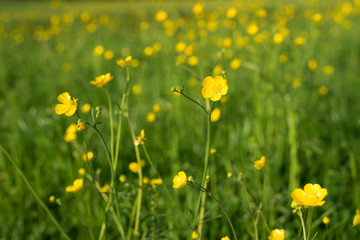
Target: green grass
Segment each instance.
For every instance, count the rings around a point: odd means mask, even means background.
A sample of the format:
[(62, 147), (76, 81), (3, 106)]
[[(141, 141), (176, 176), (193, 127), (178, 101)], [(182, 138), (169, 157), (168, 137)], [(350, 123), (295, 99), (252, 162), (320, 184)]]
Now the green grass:
[[(50, 3), (2, 3), (0, 11), (0, 143), (16, 161), (35, 190), (52, 212), (70, 237), (74, 239), (91, 239), (89, 229), (97, 240), (104, 217), (105, 202), (89, 181), (85, 181), (83, 189), (75, 195), (64, 191), (78, 176), (78, 168), (87, 166), (80, 158), (85, 149), (82, 133), (78, 133), (76, 142), (66, 143), (63, 138), (68, 125), (77, 121), (76, 117), (58, 116), (53, 110), (59, 94), (66, 91), (78, 99), (79, 106), (87, 102), (94, 106), (102, 106), (103, 112), (99, 128), (106, 140), (110, 141), (107, 100), (103, 90), (90, 85), (89, 81), (102, 74), (110, 72), (116, 77), (106, 86), (115, 105), (120, 103), (125, 86), (125, 70), (116, 65), (115, 59), (126, 57), (127, 48), (132, 56), (140, 61), (139, 67), (131, 69), (131, 87), (138, 83), (143, 90), (138, 95), (130, 94), (128, 106), (136, 134), (145, 129), (147, 151), (165, 182), (154, 190), (149, 184), (144, 186), (140, 227), (142, 237), (151, 239), (153, 230), (156, 226), (156, 239), (190, 239), (195, 208), (199, 191), (188, 186), (182, 189), (172, 189), (172, 179), (181, 169), (201, 183), (206, 140), (206, 117), (199, 107), (182, 97), (171, 95), (171, 87), (184, 85), (186, 94), (205, 103), (201, 95), (201, 80), (210, 74), (215, 63), (221, 64), (227, 73), (229, 89), (225, 102), (216, 104), (221, 110), (221, 120), (212, 124), (212, 146), (221, 155), (233, 161), (256, 198), (260, 202), (271, 229), (282, 228), (286, 229), (286, 239), (296, 239), (300, 228), (300, 220), (292, 213), (290, 192), (296, 187), (302, 187), (307, 183), (318, 183), (329, 190), (325, 205), (314, 209), (312, 234), (318, 233), (316, 239), (322, 239), (326, 227), (321, 222), (323, 215), (330, 218), (326, 239), (356, 239), (360, 237), (358, 227), (351, 227), (356, 208), (360, 208), (358, 168), (360, 121), (359, 68), (360, 6), (353, 3), (351, 13), (343, 15), (343, 20), (337, 24), (332, 18), (340, 10), (340, 3), (295, 3), (293, 16), (284, 16), (284, 4), (280, 1), (273, 5), (263, 5), (269, 14), (264, 18), (257, 17), (255, 13), (261, 3), (238, 5), (238, 16), (246, 16), (247, 20), (241, 23), (236, 17), (236, 30), (222, 26), (226, 10), (231, 4), (208, 3), (205, 8), (206, 15), (213, 11), (217, 15), (218, 28), (215, 32), (206, 30), (207, 36), (188, 40), (188, 32), (199, 30), (191, 9), (194, 2), (144, 3), (61, 3), (60, 9), (52, 9)], [(60, 233), (37, 202), (5, 155), (0, 154), (0, 237), (4, 239), (57, 239)], [(239, 239), (253, 239), (256, 209), (249, 196), (242, 187), (230, 162), (212, 154), (210, 158), (211, 191), (229, 213)], [(136, 159), (128, 123), (123, 120), (117, 179), (120, 174), (127, 174), (128, 187), (117, 182), (122, 219), (126, 232), (137, 193), (137, 175), (129, 171), (128, 164)], [(203, 239), (219, 239), (226, 235), (233, 239), (225, 217), (215, 202), (207, 198)], [(189, 68), (199, 76), (196, 86), (190, 87), (188, 81), (195, 77), (181, 65), (176, 64), (175, 44), (180, 41), (198, 44), (199, 65)], [(88, 128), (88, 148), (96, 154), (92, 162), (94, 169), (101, 169), (100, 184), (110, 183), (110, 172), (105, 153), (94, 131)], [(175, 21), (181, 17), (187, 22), (178, 28), (172, 37), (167, 36), (161, 23), (154, 21), (154, 13), (163, 8), (169, 13), (168, 19)], [(267, 36), (262, 43), (256, 43), (251, 35), (247, 46), (237, 46), (236, 37), (247, 37), (246, 28), (253, 20), (258, 23), (259, 33)], [(60, 33), (41, 42), (33, 39), (35, 31), (51, 28), (50, 18), (54, 15), (60, 16)], [(91, 14), (90, 22), (106, 13), (110, 23), (105, 26), (98, 23), (96, 32), (90, 34), (79, 16), (84, 10)], [(286, 18), (289, 34), (280, 45), (272, 45), (272, 36), (277, 32), (276, 23), (279, 17)], [(103, 45), (105, 49), (114, 51), (115, 56), (111, 61), (93, 55), (93, 49), (98, 45)], [(107, 217), (106, 239), (121, 238), (109, 213)], [(163, 48), (151, 58), (144, 56), (143, 49), (159, 41)], [(161, 110), (152, 124), (146, 121), (147, 114), (152, 111), (153, 104), (161, 104)], [(264, 154), (267, 158), (264, 173), (255, 169), (252, 164)], [(225, 51), (216, 42), (227, 37), (233, 38), (233, 45)], [(259, 239), (266, 239), (268, 234), (261, 218), (258, 219)], [(230, 69), (230, 62), (235, 56), (243, 60), (238, 70)], [(148, 163), (143, 169), (143, 176), (157, 177)], [(314, 71), (308, 69), (307, 61), (315, 58), (320, 66)], [(318, 12), (324, 17), (320, 24), (313, 23), (309, 17)], [(306, 36), (306, 45), (296, 46), (293, 40), (299, 36)], [(326, 75), (322, 69), (327, 65), (334, 66), (334, 74)], [(280, 63), (278, 59), (281, 53), (288, 53), (288, 62)], [(50, 194), (61, 200), (61, 205), (48, 202)], [(149, 30), (141, 30), (139, 26), (144, 21), (149, 23)], [(325, 85), (329, 92), (323, 96), (317, 90)], [(301, 86), (296, 88), (292, 85), (297, 78), (301, 79)], [(63, 70), (63, 63), (70, 63), (71, 69), (67, 72)], [(74, 17), (70, 25), (62, 20), (67, 16)], [(15, 35), (22, 35), (25, 41), (16, 43)], [(66, 47), (63, 52), (56, 51), (59, 43)], [(233, 172), (234, 178), (226, 178), (227, 172)], [(145, 160), (145, 154), (140, 147), (141, 158)], [(343, 27), (350, 22), (352, 26), (349, 30)], [(252, 70), (254, 64), (259, 71)]]

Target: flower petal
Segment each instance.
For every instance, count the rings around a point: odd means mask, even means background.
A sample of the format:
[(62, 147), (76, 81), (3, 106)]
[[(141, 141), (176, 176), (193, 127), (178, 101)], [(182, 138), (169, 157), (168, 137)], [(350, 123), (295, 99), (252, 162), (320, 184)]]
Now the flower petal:
[(204, 86), (202, 87), (210, 87), (214, 85), (215, 83), (214, 79), (210, 76), (206, 77), (203, 81), (202, 85)]
[(210, 99), (213, 101), (219, 101), (221, 99), (221, 95), (220, 92), (216, 92), (218, 93), (214, 93), (214, 94)]
[(214, 94), (214, 93), (211, 88), (205, 87), (202, 89), (202, 96), (205, 98), (209, 98), (213, 96)]
[(67, 116), (71, 116), (76, 112), (77, 106), (75, 105), (71, 105), (69, 109), (65, 114)]
[(71, 97), (69, 93), (67, 92), (65, 92), (61, 94), (57, 97), (57, 100), (61, 103), (65, 103), (69, 101), (70, 99), (71, 101)]
[(55, 106), (55, 110), (56, 114), (60, 115), (65, 113), (65, 112), (69, 110), (69, 107), (63, 104), (58, 104)]

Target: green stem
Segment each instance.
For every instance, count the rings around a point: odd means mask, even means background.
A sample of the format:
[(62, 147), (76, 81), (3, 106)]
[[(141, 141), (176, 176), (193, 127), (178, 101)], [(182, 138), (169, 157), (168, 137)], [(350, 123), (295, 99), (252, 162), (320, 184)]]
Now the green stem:
[(129, 127), (131, 133), (134, 146), (135, 150), (136, 157), (138, 166), (138, 176), (139, 184), (137, 202), (137, 207), (135, 220), (134, 233), (135, 237), (137, 238), (139, 234), (138, 229), (139, 231), (140, 213), (141, 209), (142, 193), (142, 174), (141, 161), (138, 146), (139, 145), (135, 144), (136, 138), (133, 126), (129, 116), (127, 116)]
[(106, 88), (104, 87), (105, 92), (107, 97), (109, 108), (109, 112), (110, 130), (111, 139), (110, 145), (110, 149), (112, 165), (114, 166), (114, 128), (113, 124), (112, 109), (112, 104), (110, 96)]
[(301, 210), (299, 210), (298, 214), (300, 218), (303, 231), (303, 239), (306, 240), (307, 240), (306, 233), (305, 225)]
[[(143, 150), (148, 161), (150, 165), (156, 174), (161, 180), (162, 178), (160, 174), (159, 174), (154, 165), (150, 157), (144, 144), (142, 144)], [(165, 185), (166, 187), (166, 184)]]
[(14, 160), (3, 147), (4, 146), (0, 145), (0, 148), (7, 158), (8, 158), (15, 168), (20, 176), (23, 180), (41, 207), (44, 209), (60, 232), (65, 239), (69, 240), (71, 239), (65, 232), (56, 219), (48, 208), (42, 201), (33, 188), (25, 176), (22, 171)]
[(308, 213), (306, 218), (307, 236), (307, 240), (309, 240), (311, 234), (312, 220), (313, 211), (313, 207), (309, 207), (311, 208), (308, 208)]
[(202, 108), (207, 115), (210, 115), (208, 114), (212, 111), (208, 112), (204, 106), (190, 97), (186, 95), (181, 91), (179, 92), (180, 91), (176, 91), (181, 94), (186, 98), (193, 102)]

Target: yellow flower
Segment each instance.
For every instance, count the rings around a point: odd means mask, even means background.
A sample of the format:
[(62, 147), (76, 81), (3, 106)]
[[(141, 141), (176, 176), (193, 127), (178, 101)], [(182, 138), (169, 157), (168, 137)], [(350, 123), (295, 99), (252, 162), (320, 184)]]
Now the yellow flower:
[(285, 53), (284, 53), (280, 55), (279, 58), (279, 62), (284, 63), (288, 60), (288, 55)]
[(49, 200), (51, 203), (55, 201), (55, 198), (52, 194), (49, 198)]
[(147, 121), (150, 123), (155, 121), (156, 117), (154, 113), (153, 112), (149, 112), (151, 113), (148, 113), (147, 117)]
[(158, 104), (154, 104), (153, 107), (153, 111), (157, 113), (159, 113), (161, 109), (161, 106)]
[[(133, 172), (134, 173), (138, 173), (139, 167), (138, 163), (136, 162), (131, 162), (129, 165), (129, 170)], [(141, 167), (144, 167), (145, 165), (145, 164), (144, 160), (141, 160)]]
[(306, 43), (306, 39), (303, 37), (296, 37), (294, 41), (295, 44), (299, 46), (304, 45)]
[(334, 70), (334, 67), (330, 65), (326, 65), (328, 66), (325, 66), (323, 70), (325, 74), (329, 75), (333, 74)]
[(142, 91), (141, 85), (137, 84), (135, 84), (132, 88), (131, 90), (132, 94), (136, 95), (141, 93), (141, 89)]
[(279, 33), (276, 33), (273, 37), (273, 44), (278, 45), (282, 43), (284, 39), (284, 38), (283, 34)]
[(199, 236), (198, 232), (194, 230), (192, 233), (192, 239), (196, 240), (197, 238), (198, 240)]
[(91, 161), (92, 160), (94, 156), (93, 152), (87, 152), (87, 154), (84, 153), (82, 156), (82, 160), (84, 161), (88, 161), (86, 160)]
[(150, 185), (159, 185), (163, 184), (163, 182), (161, 178), (154, 178), (156, 179), (152, 179), (150, 182)]
[(157, 22), (161, 22), (166, 20), (168, 16), (167, 12), (162, 10), (158, 11), (155, 15), (155, 19)]
[(97, 87), (101, 87), (105, 85), (110, 81), (113, 79), (113, 75), (112, 77), (110, 73), (107, 73), (107, 74), (96, 77), (95, 80), (91, 81), (90, 80), (90, 84), (91, 84)]
[(198, 63), (198, 57), (196, 56), (190, 56), (187, 61), (188, 65), (191, 66), (196, 66)]
[(76, 126), (73, 122), (72, 124), (70, 124), (68, 128), (66, 130), (65, 137), (64, 135), (64, 140), (67, 142), (71, 142), (75, 140), (76, 140), (76, 135), (77, 129), (76, 131)]
[(104, 56), (105, 59), (109, 60), (113, 58), (114, 56), (114, 52), (110, 50), (106, 50), (108, 51), (105, 51)]
[(126, 181), (126, 175), (122, 174), (119, 176), (119, 181), (123, 183), (124, 182)]
[(268, 240), (284, 240), (285, 238), (285, 230), (283, 229), (274, 229), (274, 231), (273, 229), (268, 237)]
[(356, 215), (354, 216), (353, 223), (353, 227), (359, 224), (360, 224), (360, 209), (356, 209)]
[(330, 220), (326, 215), (322, 220), (322, 221), (326, 226), (330, 221)]
[(82, 122), (78, 122), (78, 124), (76, 126), (77, 131), (80, 131), (78, 132), (83, 131), (86, 129), (86, 125)]
[(104, 50), (104, 47), (100, 45), (96, 46), (94, 50), (94, 54), (95, 56), (99, 56), (103, 54)]
[(149, 178), (145, 176), (144, 178), (143, 176), (143, 184), (148, 184), (150, 180)]
[(81, 112), (85, 114), (89, 112), (90, 112), (91, 107), (90, 104), (87, 103), (85, 104), (81, 107)]
[(229, 240), (231, 239), (227, 236), (223, 237), (222, 236), (221, 240)]
[(67, 116), (71, 116), (76, 112), (77, 108), (77, 100), (79, 99), (72, 98), (71, 100), (71, 97), (69, 93), (68, 92), (64, 92), (57, 97), (57, 99), (60, 103), (55, 106), (55, 112), (59, 115), (64, 114)]
[(148, 57), (150, 57), (154, 54), (154, 50), (153, 47), (149, 46), (145, 47), (144, 51), (144, 55)]
[(323, 200), (327, 194), (328, 194), (327, 189), (323, 188), (318, 184), (311, 184), (309, 183), (304, 186), (304, 190), (300, 188), (295, 189), (291, 194), (291, 196), (293, 199), (298, 205), (310, 207), (313, 206), (321, 206), (325, 204), (325, 200), (324, 202)]
[(215, 154), (216, 153), (216, 149), (215, 148), (211, 148), (210, 150), (210, 154)]
[(194, 5), (192, 9), (192, 10), (194, 14), (194, 15), (198, 15), (202, 13), (204, 9), (204, 5), (202, 3), (198, 3)]
[(320, 22), (323, 18), (323, 16), (319, 13), (317, 13), (312, 16), (312, 21), (316, 23)]
[(221, 96), (226, 95), (228, 91), (228, 89), (227, 80), (222, 77), (223, 76), (219, 76), (213, 77), (209, 76), (204, 79), (202, 84), (203, 86), (202, 92), (202, 96), (205, 98), (209, 98), (213, 101), (217, 101), (221, 99)]
[(187, 181), (187, 177), (184, 171), (180, 171), (173, 179), (173, 188), (177, 189), (180, 188), (184, 187), (186, 185)]
[(211, 113), (211, 122), (217, 122), (219, 119), (221, 115), (221, 112), (219, 108), (218, 107), (214, 109)]
[(228, 172), (227, 175), (228, 178), (231, 178), (232, 177), (232, 173), (230, 172)]
[(83, 185), (83, 179), (79, 178), (81, 179), (76, 179), (73, 183), (73, 185), (67, 186), (65, 190), (67, 191), (65, 192), (70, 192), (74, 193), (80, 191), (82, 189)]
[(226, 17), (230, 19), (232, 19), (236, 17), (237, 13), (237, 9), (235, 7), (231, 7), (227, 10), (226, 15)]
[(116, 64), (117, 62), (117, 66), (118, 65), (122, 67), (126, 67), (130, 65), (132, 61), (132, 56), (128, 56), (124, 59), (121, 59), (117, 60)]
[(185, 42), (178, 42), (175, 47), (175, 51), (179, 53), (184, 51), (185, 50), (187, 46)]
[(135, 145), (144, 144), (145, 139), (146, 141), (144, 130), (142, 129), (139, 136), (136, 137)]
[(264, 156), (262, 156), (260, 160), (255, 161), (254, 167), (259, 170), (262, 169), (265, 165), (266, 161), (266, 157)]
[(311, 70), (315, 70), (317, 68), (318, 64), (318, 62), (316, 60), (312, 59), (308, 61), (308, 68)]
[(258, 32), (259, 28), (258, 30), (258, 25), (256, 23), (251, 23), (248, 27), (247, 29), (247, 33), (250, 35), (254, 35)]
[(327, 87), (323, 86), (321, 86), (318, 90), (319, 94), (325, 96), (323, 95), (327, 95), (328, 91)]
[(230, 64), (230, 68), (234, 70), (238, 69), (239, 68), (241, 64), (241, 60), (238, 58), (236, 58), (232, 60)]
[(109, 192), (110, 189), (108, 184), (106, 184), (101, 188), (100, 192), (102, 193), (106, 193)]
[(80, 168), (78, 171), (79, 174), (83, 176), (83, 174), (84, 176), (86, 172), (84, 168)]

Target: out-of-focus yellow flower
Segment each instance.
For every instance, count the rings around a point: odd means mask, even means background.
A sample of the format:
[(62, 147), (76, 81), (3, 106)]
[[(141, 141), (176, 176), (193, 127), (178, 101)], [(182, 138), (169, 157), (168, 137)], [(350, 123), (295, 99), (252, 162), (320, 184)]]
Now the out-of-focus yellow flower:
[(266, 17), (267, 15), (267, 11), (265, 9), (261, 8), (256, 11), (256, 16), (260, 18)]
[(197, 238), (198, 240), (199, 236), (198, 232), (194, 230), (192, 233), (192, 239), (196, 240)]
[(81, 111), (81, 112), (85, 114), (89, 113), (91, 109), (91, 105), (87, 103), (83, 105), (82, 104)]
[(231, 61), (230, 66), (230, 68), (234, 70), (238, 69), (241, 65), (241, 60), (239, 58), (235, 58)]
[(94, 52), (93, 52), (95, 56), (99, 56), (103, 54), (104, 50), (104, 47), (101, 45), (99, 45), (95, 47)]
[(119, 181), (123, 183), (124, 182), (126, 181), (126, 175), (122, 174), (119, 176)]
[(80, 179), (76, 179), (73, 183), (73, 185), (67, 186), (65, 190), (66, 192), (70, 192), (74, 193), (80, 191), (82, 189), (83, 185), (83, 179), (79, 178)]
[(306, 39), (303, 37), (296, 37), (294, 40), (295, 45), (296, 45), (300, 46), (305, 44), (306, 43)]
[(226, 17), (230, 19), (231, 19), (235, 18), (237, 14), (237, 10), (236, 7), (230, 7), (226, 12)]
[(140, 29), (145, 30), (146, 30), (150, 27), (149, 26), (148, 22), (142, 21), (140, 24)]
[(52, 194), (49, 198), (49, 200), (52, 204), (55, 200), (55, 198)]
[(187, 61), (188, 65), (191, 66), (196, 66), (198, 63), (198, 57), (196, 56), (190, 56)]
[(204, 79), (202, 84), (203, 86), (202, 92), (202, 96), (205, 98), (209, 98), (213, 101), (217, 101), (221, 99), (221, 96), (226, 95), (228, 91), (228, 89), (227, 80), (222, 77), (223, 76), (219, 76), (213, 77), (209, 76)]
[(330, 75), (334, 73), (334, 67), (330, 65), (326, 65), (328, 66), (325, 66), (323, 70), (325, 74)]
[(216, 149), (215, 148), (211, 148), (210, 150), (210, 154), (215, 154), (216, 153)]
[(160, 42), (155, 42), (157, 43), (154, 43), (152, 47), (153, 47), (154, 51), (155, 52), (159, 52), (162, 48), (162, 46)]
[(215, 75), (220, 75), (223, 70), (223, 69), (222, 65), (218, 64), (213, 68), (212, 74)]
[(156, 118), (155, 113), (151, 112), (149, 113), (148, 113), (146, 118), (147, 120), (147, 122), (151, 123), (155, 121)]
[(313, 22), (318, 23), (322, 21), (323, 17), (320, 13), (317, 13), (313, 15), (311, 19), (312, 19)]
[(356, 225), (360, 224), (360, 209), (356, 209), (356, 214), (353, 219), (353, 227), (358, 226)]
[(220, 107), (219, 109), (218, 107), (216, 108), (211, 112), (211, 117), (210, 115), (211, 121), (212, 122), (217, 122), (219, 119), (221, 115)]
[(149, 46), (145, 47), (144, 51), (144, 55), (148, 57), (149, 57), (153, 56), (154, 52), (154, 50), (152, 46)]
[(318, 90), (319, 94), (323, 96), (327, 95), (328, 91), (327, 87), (323, 86), (321, 86)]
[(132, 94), (136, 95), (140, 94), (142, 89), (141, 86), (142, 85), (136, 84), (132, 87), (131, 91), (132, 93)]
[(199, 15), (203, 12), (204, 8), (204, 5), (202, 3), (198, 3), (194, 5), (192, 9), (194, 15)]
[(228, 172), (227, 175), (228, 178), (230, 178), (234, 175), (230, 172)]
[(304, 186), (304, 190), (300, 188), (295, 189), (291, 194), (291, 196), (296, 203), (301, 206), (313, 207), (314, 206), (321, 206), (325, 204), (325, 201), (322, 200), (326, 197), (327, 193), (328, 195), (327, 189), (323, 188), (318, 184), (311, 184), (309, 183)]
[(79, 168), (78, 173), (83, 176), (83, 174), (84, 176), (86, 172), (84, 168)]
[(248, 35), (252, 35), (251, 36), (256, 34), (257, 33), (259, 29), (257, 24), (256, 23), (252, 23), (248, 26), (247, 31)]
[(71, 69), (71, 64), (66, 62), (67, 63), (63, 63), (62, 68), (64, 72), (69, 72)]
[(273, 229), (268, 237), (268, 240), (284, 240), (285, 238), (285, 230), (283, 229), (274, 229), (274, 231)]
[(92, 161), (93, 157), (94, 157), (94, 153), (90, 151), (91, 152), (84, 153), (82, 156), (82, 160), (85, 161)]
[(136, 137), (135, 145), (144, 144), (145, 139), (146, 141), (144, 130), (142, 129), (139, 136)]
[(185, 42), (178, 42), (175, 46), (175, 51), (179, 53), (184, 51), (185, 50), (187, 46)]
[(156, 179), (152, 179), (150, 182), (150, 185), (159, 185), (163, 184), (163, 182), (161, 178), (154, 178)]
[(259, 170), (263, 168), (265, 165), (266, 161), (266, 157), (264, 156), (263, 156), (259, 159), (261, 160), (256, 160), (254, 164), (254, 167)]
[(76, 132), (77, 132), (76, 128), (76, 124), (72, 123), (73, 124), (70, 124), (68, 128), (66, 130), (65, 137), (64, 135), (64, 140), (67, 142), (71, 142), (75, 140), (76, 140)]
[(140, 61), (137, 59), (133, 59), (131, 65), (133, 68), (137, 68), (140, 64)]
[(180, 55), (176, 57), (176, 62), (178, 65), (183, 64), (186, 60), (185, 56), (181, 55)]
[(110, 185), (106, 184), (101, 188), (100, 192), (103, 193), (108, 193), (110, 190), (109, 186)]
[(88, 22), (90, 19), (90, 14), (87, 12), (83, 12), (80, 14), (80, 18), (82, 22)]
[(145, 176), (144, 178), (143, 176), (143, 184), (147, 184), (151, 181), (150, 180), (149, 178)]
[(105, 59), (107, 60), (111, 60), (114, 56), (114, 52), (110, 50), (106, 50), (108, 51), (105, 51), (104, 56)]
[(155, 113), (159, 113), (161, 109), (161, 108), (160, 104), (154, 104), (153, 106), (153, 110)]
[(273, 44), (278, 45), (282, 43), (284, 39), (284, 38), (283, 34), (279, 33), (276, 33), (273, 37)]
[(166, 20), (168, 16), (168, 13), (166, 11), (162, 10), (158, 11), (155, 15), (155, 20), (158, 22), (162, 22)]
[(229, 240), (231, 239), (227, 236), (223, 237), (222, 236), (221, 240)]
[(77, 108), (77, 100), (79, 99), (72, 98), (68, 92), (64, 92), (57, 97), (57, 99), (60, 103), (55, 106), (55, 112), (59, 115), (64, 114), (67, 116), (71, 116), (76, 112)]
[(79, 122), (78, 123), (76, 126), (77, 131), (80, 131), (78, 132), (83, 131), (86, 129), (86, 125), (82, 122), (81, 121)]
[(310, 59), (307, 64), (309, 69), (311, 70), (315, 70), (317, 68), (318, 64), (318, 62), (314, 59)]
[(184, 187), (187, 183), (187, 177), (184, 171), (180, 171), (173, 179), (173, 188), (177, 189), (180, 188)]
[(91, 84), (97, 87), (101, 87), (105, 85), (114, 78), (110, 73), (107, 73), (107, 74), (96, 77), (95, 80), (91, 81), (90, 80), (90, 84)]
[(330, 221), (330, 220), (326, 215), (322, 220), (322, 221), (326, 226)]
[(129, 165), (129, 170), (134, 173), (137, 173), (139, 168), (139, 167), (137, 163), (138, 162), (131, 162)]
[(288, 59), (288, 54), (284, 53), (280, 55), (279, 58), (279, 62), (281, 63), (285, 63)]
[(297, 79), (294, 79), (292, 84), (294, 88), (297, 88), (301, 86), (302, 84), (302, 80), (299, 78), (295, 78)]
[(117, 62), (117, 66), (118, 65), (122, 67), (126, 67), (130, 65), (132, 61), (132, 56), (128, 56), (124, 59), (121, 59), (117, 60), (116, 64)]

